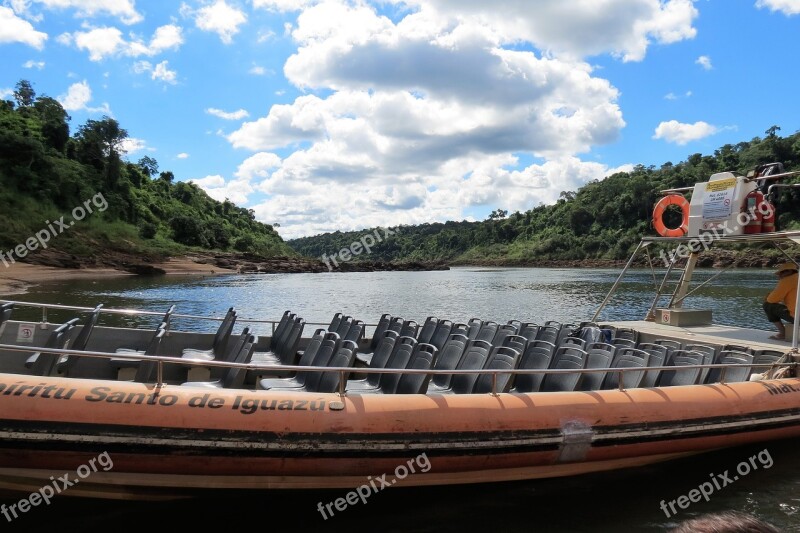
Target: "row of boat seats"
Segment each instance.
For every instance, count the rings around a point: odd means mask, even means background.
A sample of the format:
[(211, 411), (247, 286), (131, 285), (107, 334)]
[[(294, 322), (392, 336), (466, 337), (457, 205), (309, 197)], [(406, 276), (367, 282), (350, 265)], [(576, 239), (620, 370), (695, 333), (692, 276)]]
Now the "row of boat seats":
[[(64, 349), (83, 351), (87, 350), (90, 338), (98, 321), (103, 304), (99, 304), (89, 315), (81, 326), (79, 332), (75, 334), (76, 328), (79, 324), (80, 319), (76, 317), (57, 327), (51, 332), (45, 344), (45, 348)], [(62, 375), (68, 375), (78, 357), (67, 355), (48, 354), (40, 352), (35, 352), (28, 357), (25, 362), (25, 366), (33, 375), (48, 376), (54, 371)], [(0, 313), (5, 314), (4, 308)]]
[[(320, 328), (315, 331), (301, 355), (298, 365), (312, 367), (350, 368), (354, 366), (358, 349), (358, 342), (343, 338), (336, 332)], [(338, 371), (309, 370), (293, 372), (290, 376), (262, 378), (258, 382), (258, 388), (264, 390), (279, 390), (283, 392), (306, 392), (331, 393), (336, 391), (340, 386), (342, 379), (347, 379), (350, 372), (343, 373)]]

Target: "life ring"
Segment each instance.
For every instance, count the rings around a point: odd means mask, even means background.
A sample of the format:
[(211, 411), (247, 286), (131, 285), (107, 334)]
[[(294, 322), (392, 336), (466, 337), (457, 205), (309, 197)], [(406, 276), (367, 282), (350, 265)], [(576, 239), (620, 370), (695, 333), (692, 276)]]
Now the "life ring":
[[(665, 237), (680, 237), (684, 236), (688, 233), (688, 229), (690, 205), (688, 200), (683, 196), (679, 194), (670, 194), (660, 199), (656, 204), (653, 213), (653, 226), (658, 234)], [(663, 216), (669, 205), (676, 205), (680, 207), (683, 215), (681, 225), (676, 228), (667, 228), (663, 221)]]

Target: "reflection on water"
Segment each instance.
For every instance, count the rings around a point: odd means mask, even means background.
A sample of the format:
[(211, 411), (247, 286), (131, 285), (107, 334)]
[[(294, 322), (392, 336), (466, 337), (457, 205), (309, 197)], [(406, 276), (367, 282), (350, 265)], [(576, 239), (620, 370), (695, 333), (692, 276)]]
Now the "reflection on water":
[[(210, 530), (254, 526), (273, 531), (379, 531), (383, 532), (556, 531), (573, 532), (666, 531), (680, 520), (708, 512), (733, 509), (751, 512), (787, 531), (800, 531), (800, 465), (796, 440), (715, 452), (666, 464), (572, 478), (471, 486), (410, 489), (397, 488), (374, 495), (366, 505), (357, 505), (325, 521), (317, 511), (317, 502), (328, 502), (347, 492), (283, 492), (255, 495), (217, 495), (199, 500), (164, 503), (121, 503), (62, 499), (45, 508), (37, 508), (13, 525), (16, 530), (40, 531), (57, 525), (59, 530), (82, 531), (124, 522), (131, 529), (147, 528), (166, 514), (180, 518), (183, 526)], [(446, 271), (253, 275), (179, 278), (125, 278), (90, 281), (55, 282), (38, 287), (16, 299), (92, 307), (98, 303), (115, 308), (138, 308), (162, 312), (175, 302), (178, 313), (221, 316), (234, 305), (243, 317), (275, 320), (288, 308), (312, 322), (327, 323), (334, 313), (341, 311), (372, 324), (385, 312), (422, 322), (431, 315), (464, 323), (475, 316), (500, 322), (509, 320), (577, 322), (590, 319), (619, 274), (618, 270), (576, 269), (469, 268)], [(760, 303), (776, 281), (769, 271), (737, 270), (727, 273), (689, 298), (685, 307), (713, 309), (715, 322), (770, 330)], [(673, 500), (708, 480), (710, 473), (721, 473), (767, 447), (774, 461), (774, 468), (757, 471), (714, 494), (709, 502), (694, 503), (676, 518), (668, 519), (659, 506), (661, 500)], [(625, 279), (599, 320), (642, 318), (653, 302), (654, 279), (650, 270), (634, 270)], [(154, 326), (156, 318), (108, 317), (101, 323)], [(178, 329), (211, 330), (216, 326), (200, 321), (178, 321)], [(701, 284), (713, 271), (697, 270), (694, 280)], [(50, 312), (51, 320), (65, 320), (73, 314)], [(39, 312), (29, 312), (31, 320), (40, 318)]]

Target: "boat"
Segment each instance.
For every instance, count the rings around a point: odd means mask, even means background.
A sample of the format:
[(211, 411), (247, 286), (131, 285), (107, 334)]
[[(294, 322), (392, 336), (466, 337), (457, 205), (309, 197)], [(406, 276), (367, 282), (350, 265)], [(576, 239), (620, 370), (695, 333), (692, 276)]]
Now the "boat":
[[(526, 323), (524, 314), (504, 325), (477, 317), (462, 325), (434, 315), (419, 321), (385, 314), (369, 322), (338, 312), (326, 323), (309, 323), (292, 310), (268, 320), (240, 317), (234, 305), (221, 317), (180, 314), (174, 305), (161, 312), (1, 300), (0, 308), (0, 490), (26, 495), (62, 492), (71, 496), (125, 499), (167, 499), (191, 497), (217, 490), (348, 489), (361, 500), (387, 486), (437, 486), (551, 478), (638, 467), (731, 447), (800, 437), (800, 390), (797, 321), (788, 342), (771, 339), (768, 331), (714, 324), (711, 310), (684, 307), (698, 257), (707, 248), (729, 244), (766, 245), (800, 242), (800, 231), (754, 231), (748, 224), (728, 233), (724, 222), (740, 214), (721, 205), (747, 205), (760, 177), (722, 173), (695, 187), (675, 233), (644, 236), (594, 316), (570, 323)], [(600, 319), (602, 313), (638, 257), (664, 245), (688, 252), (668, 254), (652, 307), (641, 320)], [(101, 325), (101, 319), (117, 316), (155, 321), (151, 327)], [(198, 329), (178, 326), (191, 322), (213, 325)], [(49, 319), (56, 313), (73, 317), (62, 322)]]

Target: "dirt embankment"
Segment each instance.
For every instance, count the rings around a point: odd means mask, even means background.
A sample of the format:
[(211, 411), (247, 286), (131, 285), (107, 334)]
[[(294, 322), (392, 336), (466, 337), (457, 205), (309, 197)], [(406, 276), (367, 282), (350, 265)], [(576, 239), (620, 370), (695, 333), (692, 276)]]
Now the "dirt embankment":
[[(49, 249), (28, 256), (24, 262), (17, 262), (6, 266), (0, 262), (0, 294), (12, 294), (25, 292), (32, 284), (56, 280), (83, 279), (96, 279), (119, 276), (204, 275), (202, 276), (249, 273), (301, 273), (328, 272), (327, 266), (321, 261), (307, 258), (287, 257), (265, 258), (247, 253), (195, 253), (166, 259), (155, 256), (151, 257), (110, 251), (88, 257), (81, 257)], [(442, 270), (450, 268), (442, 263), (424, 263), (418, 262), (396, 263), (369, 262), (342, 263), (334, 270), (344, 272), (368, 271), (427, 270)]]

